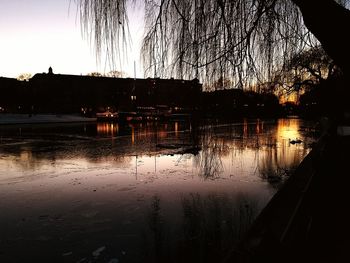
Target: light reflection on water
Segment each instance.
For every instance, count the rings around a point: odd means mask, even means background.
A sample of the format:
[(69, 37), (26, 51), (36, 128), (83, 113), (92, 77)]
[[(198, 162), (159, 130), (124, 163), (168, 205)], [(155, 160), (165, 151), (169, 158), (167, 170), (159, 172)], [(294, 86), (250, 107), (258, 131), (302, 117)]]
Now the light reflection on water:
[[(220, 249), (212, 244), (220, 242), (223, 254), (235, 243), (293, 168), (297, 166), (310, 149), (309, 144), (314, 140), (306, 135), (310, 125), (297, 119), (281, 119), (277, 121), (249, 120), (234, 124), (215, 124), (195, 125), (182, 122), (133, 124), (125, 126), (108, 123), (50, 126), (21, 127), (20, 132), (18, 127), (1, 127), (0, 162), (0, 208), (2, 212), (0, 219), (0, 242), (8, 245), (6, 252), (25, 246), (33, 255), (36, 250), (33, 246), (42, 246), (44, 241), (57, 246), (55, 250), (48, 249), (42, 258), (62, 258), (66, 251), (73, 252), (63, 259), (74, 262), (85, 257), (89, 259), (94, 249), (106, 246), (106, 262), (114, 258), (128, 262), (148, 261), (152, 262), (166, 260), (176, 254), (182, 262), (196, 261), (200, 258), (217, 259), (218, 255), (206, 252)], [(302, 139), (302, 144), (290, 144), (293, 139)], [(8, 259), (8, 253), (0, 251), (0, 258)], [(218, 237), (217, 231), (226, 233)]]

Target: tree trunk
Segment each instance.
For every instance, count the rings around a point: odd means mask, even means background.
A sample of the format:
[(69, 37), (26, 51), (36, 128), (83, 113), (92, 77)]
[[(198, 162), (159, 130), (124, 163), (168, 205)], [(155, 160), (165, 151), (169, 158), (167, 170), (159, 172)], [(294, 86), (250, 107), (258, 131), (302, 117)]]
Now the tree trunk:
[(333, 59), (335, 64), (339, 66), (343, 73), (342, 77), (336, 77), (331, 83), (331, 89), (327, 91), (329, 95), (328, 100), (329, 109), (331, 109), (330, 116), (332, 120), (331, 124), (334, 129), (340, 124), (345, 123), (350, 126), (350, 106), (349, 102), (350, 94), (350, 37), (346, 34), (349, 34), (350, 16), (350, 11), (337, 3), (333, 0), (292, 0), (299, 8), (302, 13), (305, 25), (315, 36), (320, 42), (327, 54)]
[(347, 9), (341, 6), (333, 0), (292, 0), (299, 8), (301, 10), (306, 27), (313, 33), (320, 42), (327, 53), (343, 71), (345, 75), (350, 76), (350, 36), (347, 34), (350, 34), (349, 28), (350, 24), (350, 11)]

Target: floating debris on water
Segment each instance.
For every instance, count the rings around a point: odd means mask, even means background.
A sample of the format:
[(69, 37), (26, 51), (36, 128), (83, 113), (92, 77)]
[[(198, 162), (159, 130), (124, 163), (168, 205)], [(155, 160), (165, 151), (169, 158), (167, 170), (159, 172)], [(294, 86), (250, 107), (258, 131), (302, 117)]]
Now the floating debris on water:
[(67, 253), (63, 253), (62, 256), (65, 257), (70, 256), (74, 253), (72, 252), (65, 252)]
[(107, 247), (103, 246), (99, 248), (92, 253), (92, 254), (94, 257), (98, 257), (106, 248)]

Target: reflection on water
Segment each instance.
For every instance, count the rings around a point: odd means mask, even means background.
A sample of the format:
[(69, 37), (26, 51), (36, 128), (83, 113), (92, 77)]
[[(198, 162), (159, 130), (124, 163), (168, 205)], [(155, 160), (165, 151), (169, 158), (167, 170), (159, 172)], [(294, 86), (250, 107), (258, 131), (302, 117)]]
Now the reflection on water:
[[(183, 122), (149, 123), (122, 125), (107, 123), (70, 125), (8, 126), (0, 127), (0, 208), (2, 212), (0, 219), (0, 262), (6, 262), (15, 255), (17, 261), (26, 260), (25, 255), (36, 260), (79, 262), (141, 262), (163, 262), (172, 259), (181, 262), (208, 262), (223, 258), (244, 233), (259, 212), (310, 149), (309, 145), (314, 139), (308, 136), (311, 125), (296, 119), (282, 119), (277, 121), (251, 120), (231, 124), (209, 123), (198, 125)], [(26, 253), (19, 255), (13, 253), (24, 248)], [(291, 140), (301, 139), (301, 143), (292, 145)]]
[(205, 195), (201, 195), (197, 193), (191, 193), (181, 198), (180, 220), (175, 224), (165, 218), (162, 208), (162, 200), (158, 196), (154, 196), (149, 207), (149, 212), (147, 217), (148, 227), (145, 231), (146, 235), (142, 246), (144, 250), (144, 257), (141, 262), (220, 262), (228, 256), (233, 247), (243, 236), (246, 232), (256, 216), (258, 211), (256, 200), (248, 200), (239, 195), (234, 198), (229, 195), (211, 194)]
[(117, 123), (98, 123), (97, 126), (97, 134), (104, 136), (109, 136), (113, 137), (117, 135), (119, 132), (119, 124)]

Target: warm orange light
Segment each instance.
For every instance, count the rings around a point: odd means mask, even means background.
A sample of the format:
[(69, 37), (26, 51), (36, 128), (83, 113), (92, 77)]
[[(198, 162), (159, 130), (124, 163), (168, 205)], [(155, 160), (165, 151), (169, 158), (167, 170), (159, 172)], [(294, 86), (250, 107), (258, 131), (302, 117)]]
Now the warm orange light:
[(133, 126), (131, 129), (131, 142), (133, 146), (135, 143), (135, 129)]
[(177, 137), (178, 133), (178, 122), (175, 122), (175, 127), (174, 128), (175, 134)]
[(296, 139), (301, 137), (301, 135), (298, 129), (299, 127), (299, 119), (281, 119), (278, 121), (277, 132), (278, 137), (285, 139)]
[(258, 119), (256, 123), (256, 133), (259, 134), (260, 132), (260, 120)]
[(118, 124), (108, 123), (98, 123), (97, 126), (97, 133), (100, 135), (109, 135), (113, 137), (117, 134), (118, 134), (119, 128)]
[(248, 136), (248, 124), (247, 119), (244, 119), (243, 126), (243, 136), (246, 137)]

